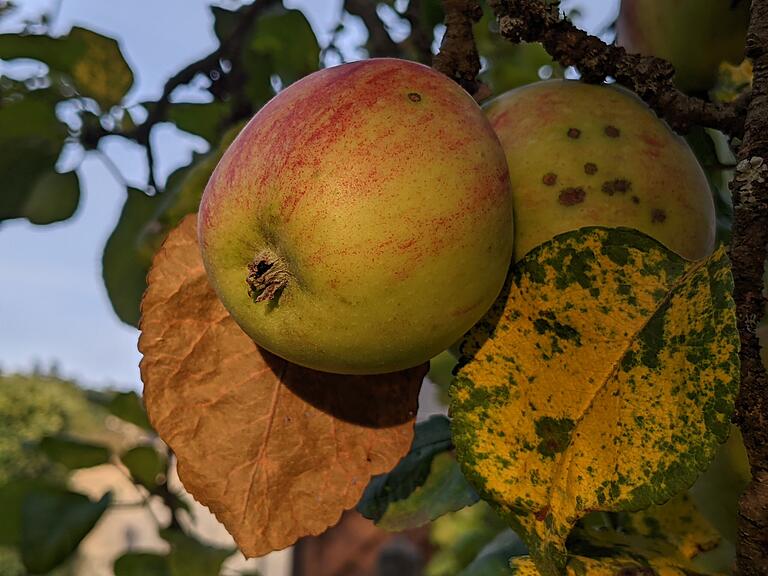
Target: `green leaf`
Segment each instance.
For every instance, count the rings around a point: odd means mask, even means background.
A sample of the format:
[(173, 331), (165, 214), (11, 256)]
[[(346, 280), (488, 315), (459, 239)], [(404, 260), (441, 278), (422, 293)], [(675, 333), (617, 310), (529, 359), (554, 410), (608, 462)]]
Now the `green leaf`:
[(42, 437), (38, 447), (49, 459), (62, 465), (71, 470), (101, 465), (109, 462), (110, 450), (105, 446), (86, 442), (62, 435)]
[(153, 446), (136, 446), (120, 456), (121, 460), (129, 470), (133, 478), (140, 483), (151, 490), (158, 484), (158, 478), (162, 477), (166, 474), (167, 463), (165, 458)]
[(715, 458), (708, 469), (700, 476), (689, 492), (699, 511), (715, 526), (724, 538), (735, 544), (737, 540), (738, 516), (738, 503), (741, 495), (748, 485), (751, 478), (750, 468), (741, 433), (736, 426), (732, 426), (732, 430), (727, 442), (721, 446)]
[(140, 235), (151, 220), (160, 202), (161, 196), (149, 196), (140, 190), (128, 187), (126, 200), (117, 225), (107, 241), (102, 258), (102, 274), (109, 298), (115, 312), (122, 321), (137, 327), (140, 315), (139, 305), (146, 286), (146, 278), (151, 262), (151, 254), (145, 254), (139, 250), (138, 239)]
[(399, 531), (423, 525), (447, 513), (457, 511), (478, 501), (478, 496), (467, 482), (453, 456), (446, 452), (440, 452), (432, 459), (430, 471), (424, 483), (413, 491), (407, 498), (391, 502), (381, 517), (376, 523), (378, 527), (391, 531)]
[(152, 553), (130, 552), (119, 557), (114, 564), (114, 572), (115, 576), (171, 576), (168, 556)]
[(443, 515), (431, 524), (430, 540), (437, 549), (425, 570), (425, 576), (454, 576), (470, 564), (487, 545), (500, 533), (506, 529), (506, 524), (490, 507), (485, 501), (480, 502), (456, 512)]
[(111, 503), (111, 494), (108, 493), (95, 503), (83, 495), (61, 489), (57, 490), (51, 489), (46, 491), (35, 491), (28, 494), (24, 499), (21, 510), (21, 538), (20, 549), (24, 565), (31, 574), (43, 574), (58, 566), (74, 552), (80, 543), (96, 524)]
[(46, 63), (52, 71), (65, 74), (70, 77), (76, 88), (81, 95), (90, 97), (97, 101), (104, 110), (119, 103), (130, 88), (133, 82), (133, 74), (122, 54), (116, 40), (84, 28), (74, 27), (68, 35), (56, 38), (43, 35), (30, 35), (6, 34), (0, 35), (0, 58), (7, 60), (18, 58), (30, 58)]
[(35, 182), (21, 210), (21, 215), (27, 218), (31, 223), (41, 225), (49, 224), (70, 218), (75, 212), (78, 206), (80, 197), (80, 188), (78, 178), (75, 172), (70, 172), (62, 174), (50, 171), (41, 175)]
[(430, 369), (427, 378), (438, 387), (440, 401), (447, 404), (448, 402), (448, 389), (454, 377), (453, 372), (457, 365), (458, 359), (450, 350), (446, 350), (430, 360)]
[(255, 32), (251, 40), (250, 48), (254, 53), (270, 57), (272, 64), (272, 69), (280, 76), (285, 86), (319, 69), (320, 47), (309, 22), (300, 10), (289, 9), (284, 12), (268, 14), (259, 19)]
[(2, 513), (2, 522), (0, 522), (0, 546), (9, 546), (14, 547), (20, 544), (22, 520), (21, 514), (23, 501), (31, 492), (64, 489), (51, 482), (34, 479), (25, 479), (21, 480), (14, 480), (0, 485), (0, 509)]
[(433, 458), (438, 454), (451, 449), (450, 422), (443, 416), (434, 416), (416, 425), (414, 438), (410, 452), (405, 456), (391, 472), (376, 476), (370, 481), (356, 509), (367, 518), (378, 521), (382, 518), (391, 503), (406, 498), (427, 480)]
[(102, 403), (111, 414), (125, 421), (135, 425), (148, 431), (153, 431), (148, 419), (143, 403), (140, 397), (136, 392), (130, 391), (126, 392), (115, 392), (110, 394)]
[(26, 217), (36, 223), (44, 224), (68, 218), (76, 209), (79, 197), (77, 177), (72, 173), (66, 175), (56, 174), (53, 169), (66, 136), (66, 128), (57, 120), (55, 112), (55, 102), (49, 90), (39, 90), (8, 101), (0, 100), (0, 174), (4, 175), (0, 189), (0, 220)]
[(527, 554), (527, 549), (521, 539), (511, 530), (507, 529), (499, 533), (489, 544), (485, 546), (474, 560), (457, 575), (460, 576), (511, 576), (515, 573), (511, 569), (509, 562), (511, 558)]
[(588, 512), (635, 509), (662, 502), (690, 486), (727, 436), (739, 379), (738, 340), (732, 296), (733, 283), (724, 247), (707, 260), (687, 262), (649, 237), (628, 229), (587, 228), (561, 235), (530, 252), (511, 272), (502, 295), (486, 316), (469, 331), (461, 348), (463, 364), (450, 390), (453, 438), (464, 473), (482, 496), (492, 502), (525, 542), (543, 575), (561, 574), (566, 558), (564, 543), (574, 523)]
[[(173, 103), (168, 108), (167, 118), (182, 130), (199, 136), (212, 143), (218, 142), (223, 126), (230, 114), (230, 103), (221, 101), (215, 101), (208, 103)], [(143, 105), (150, 111), (155, 103), (148, 103)]]
[(220, 548), (206, 545), (187, 535), (177, 530), (166, 529), (161, 531), (161, 536), (170, 543), (171, 547), (169, 558), (171, 576), (207, 576), (218, 574), (224, 561), (237, 551), (232, 548)]

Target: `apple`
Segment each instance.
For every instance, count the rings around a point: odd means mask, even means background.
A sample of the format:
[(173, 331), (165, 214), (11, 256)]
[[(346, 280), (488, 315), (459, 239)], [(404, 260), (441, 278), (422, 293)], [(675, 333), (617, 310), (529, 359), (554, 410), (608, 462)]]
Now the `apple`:
[(512, 201), (504, 151), (478, 104), (455, 83), (427, 66), (395, 59), (375, 59), (341, 65), (311, 74), (280, 92), (252, 118), (223, 156), (206, 187), (199, 207), (198, 238), (209, 281), (233, 318), (258, 345), (292, 362), (321, 371), (351, 374), (386, 373), (422, 364), (452, 344), (490, 308), (502, 287), (512, 256), (513, 230)]
[(713, 251), (716, 231), (714, 205), (707, 179), (691, 149), (633, 93), (618, 87), (585, 84), (577, 81), (553, 80), (535, 83), (508, 92), (485, 104), (485, 111), (506, 152), (514, 198), (515, 222), (515, 260), (521, 259), (528, 251), (558, 234), (586, 226), (629, 227), (645, 232), (688, 260), (707, 257)]
[(668, 60), (676, 68), (675, 83), (682, 91), (706, 91), (715, 84), (719, 66), (724, 60), (738, 65), (744, 58), (750, 0), (623, 0), (616, 25), (617, 44), (626, 48), (628, 52), (656, 56)]

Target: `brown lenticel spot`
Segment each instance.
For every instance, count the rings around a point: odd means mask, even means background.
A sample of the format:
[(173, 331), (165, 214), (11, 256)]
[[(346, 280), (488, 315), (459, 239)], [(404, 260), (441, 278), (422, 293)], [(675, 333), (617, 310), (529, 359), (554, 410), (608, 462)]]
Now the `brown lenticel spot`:
[(568, 138), (577, 139), (579, 138), (581, 134), (581, 130), (580, 130), (576, 128), (570, 128), (567, 133)]
[(632, 202), (635, 204), (639, 204), (640, 200), (638, 196), (634, 195), (631, 198)]
[(558, 198), (559, 203), (565, 206), (571, 206), (583, 202), (587, 192), (581, 187), (569, 187), (560, 191)]
[(412, 92), (408, 94), (408, 98), (413, 102), (420, 102), (422, 98), (421, 98), (420, 94), (419, 94), (415, 92)]
[(589, 162), (584, 165), (584, 170), (587, 175), (593, 175), (598, 172), (598, 168), (596, 164), (591, 162)]
[(654, 223), (663, 223), (666, 219), (666, 215), (665, 211), (661, 209), (656, 208), (651, 211), (651, 221)]
[(601, 188), (602, 191), (612, 197), (615, 193), (625, 193), (631, 189), (631, 182), (625, 179), (617, 179), (613, 180), (604, 182)]
[(610, 125), (609, 125), (604, 128), (604, 132), (608, 137), (612, 138), (616, 138), (620, 136), (620, 131), (617, 127)]
[(549, 172), (543, 176), (542, 181), (545, 185), (550, 186), (552, 186), (556, 184), (557, 180), (557, 176), (555, 173)]

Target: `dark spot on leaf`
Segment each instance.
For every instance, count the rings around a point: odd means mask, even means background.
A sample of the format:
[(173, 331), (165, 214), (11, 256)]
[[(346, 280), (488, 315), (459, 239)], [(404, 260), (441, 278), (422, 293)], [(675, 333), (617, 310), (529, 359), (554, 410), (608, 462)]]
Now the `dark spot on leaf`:
[(557, 174), (550, 172), (543, 176), (542, 181), (545, 185), (550, 186), (552, 186), (556, 184), (557, 180)]
[(559, 203), (566, 206), (571, 206), (583, 202), (587, 193), (582, 187), (570, 187), (562, 190), (559, 195), (558, 200)]
[(571, 433), (575, 425), (574, 420), (567, 418), (556, 419), (551, 417), (543, 417), (538, 419), (534, 423), (535, 429), (537, 436), (542, 439), (537, 448), (538, 452), (546, 457), (551, 458), (556, 454), (563, 452), (569, 446)]
[(419, 102), (422, 100), (421, 95), (415, 92), (412, 92), (408, 94), (408, 96), (409, 100), (413, 102)]
[(598, 168), (596, 164), (591, 162), (589, 162), (584, 165), (584, 170), (587, 175), (593, 175), (598, 172)]
[(581, 134), (581, 130), (580, 130), (576, 128), (570, 128), (567, 133), (568, 138), (577, 139), (579, 138)]
[(663, 223), (666, 219), (666, 215), (665, 211), (661, 209), (656, 208), (651, 211), (651, 221), (654, 223)]
[(535, 515), (536, 520), (540, 521), (544, 521), (546, 518), (550, 510), (548, 506), (544, 507), (539, 510), (535, 512), (534, 517)]
[(618, 138), (620, 135), (620, 131), (617, 127), (610, 125), (609, 125), (604, 128), (604, 132), (608, 137), (613, 138)]

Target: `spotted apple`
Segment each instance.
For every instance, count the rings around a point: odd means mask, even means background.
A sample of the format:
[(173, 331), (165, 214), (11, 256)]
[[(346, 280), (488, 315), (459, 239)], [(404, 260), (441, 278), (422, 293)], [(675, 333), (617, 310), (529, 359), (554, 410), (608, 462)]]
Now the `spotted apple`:
[(515, 226), (515, 259), (519, 260), (531, 249), (561, 233), (587, 226), (629, 227), (645, 232), (688, 260), (707, 257), (714, 248), (716, 230), (714, 204), (706, 177), (689, 146), (630, 91), (615, 86), (591, 85), (577, 81), (553, 80), (528, 85), (508, 92), (486, 104), (485, 111), (505, 150), (514, 194)]
[(498, 139), (477, 103), (455, 83), (427, 66), (395, 59), (372, 59), (318, 71), (283, 90), (254, 116), (223, 156), (206, 187), (199, 209), (198, 238), (208, 278), (220, 299), (242, 329), (260, 346), (294, 363), (323, 371), (354, 374), (384, 373), (422, 364), (454, 342), (486, 312), (501, 290), (513, 251), (512, 200), (505, 157)]

